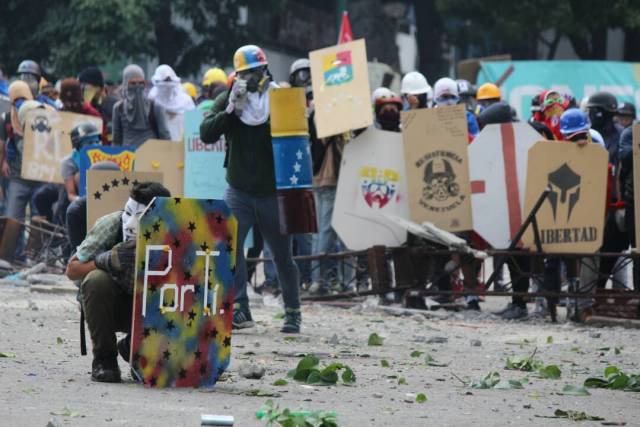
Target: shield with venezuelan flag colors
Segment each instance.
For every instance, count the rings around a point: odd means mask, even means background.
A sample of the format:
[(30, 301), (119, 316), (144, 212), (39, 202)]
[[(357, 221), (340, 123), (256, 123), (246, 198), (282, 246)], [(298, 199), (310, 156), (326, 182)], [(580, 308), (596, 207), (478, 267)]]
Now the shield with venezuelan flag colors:
[(233, 304), (233, 281), (236, 265), (236, 247), (237, 221), (224, 201), (178, 198), (155, 198), (140, 219), (136, 252), (136, 280), (134, 292), (134, 310), (132, 324), (132, 341), (130, 358), (133, 374), (148, 387), (212, 387), (227, 367), (230, 359)]

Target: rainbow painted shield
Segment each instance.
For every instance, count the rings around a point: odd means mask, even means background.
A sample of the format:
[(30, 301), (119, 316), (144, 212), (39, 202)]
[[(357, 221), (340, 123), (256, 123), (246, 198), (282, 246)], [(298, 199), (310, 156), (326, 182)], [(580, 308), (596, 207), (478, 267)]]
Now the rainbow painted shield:
[(237, 222), (224, 201), (178, 198), (155, 198), (140, 219), (137, 244), (131, 358), (132, 372), (148, 387), (200, 387), (213, 386), (230, 362), (233, 303), (233, 278), (235, 273)]

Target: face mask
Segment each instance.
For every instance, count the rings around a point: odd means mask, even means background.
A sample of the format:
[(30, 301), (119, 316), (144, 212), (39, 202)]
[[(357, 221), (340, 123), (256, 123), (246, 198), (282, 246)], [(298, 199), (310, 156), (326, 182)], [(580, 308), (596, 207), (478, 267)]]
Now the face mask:
[(383, 110), (378, 116), (378, 121), (380, 125), (383, 130), (396, 131), (398, 130), (400, 121), (400, 115), (398, 111), (394, 110)]
[(456, 95), (452, 97), (442, 97), (438, 98), (437, 103), (437, 105), (442, 106), (447, 106), (456, 105), (459, 103), (459, 99)]
[(128, 241), (135, 240), (138, 232), (138, 221), (146, 207), (146, 205), (137, 202), (131, 198), (129, 198), (126, 204), (121, 217), (122, 223), (123, 240)]
[(604, 112), (598, 109), (589, 109), (589, 118), (593, 128), (601, 128), (605, 126), (606, 122), (606, 118)]
[(89, 84), (84, 84), (82, 90), (83, 88), (83, 98), (85, 102), (89, 102), (93, 104), (95, 100), (97, 104), (96, 96), (99, 92), (99, 88), (96, 87)]
[(252, 92), (256, 92), (261, 89), (261, 85), (263, 84), (263, 81), (266, 77), (263, 69), (261, 67), (257, 69), (251, 70), (245, 73), (241, 73), (239, 77), (247, 81), (247, 91)]

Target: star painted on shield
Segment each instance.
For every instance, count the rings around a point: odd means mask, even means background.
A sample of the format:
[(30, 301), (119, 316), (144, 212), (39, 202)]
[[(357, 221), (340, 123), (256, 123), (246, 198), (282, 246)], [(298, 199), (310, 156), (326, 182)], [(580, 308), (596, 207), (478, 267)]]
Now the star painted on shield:
[(194, 353), (195, 359), (200, 359), (202, 353), (201, 353), (199, 349), (197, 349)]
[(208, 336), (214, 339), (216, 338), (217, 334), (218, 333), (216, 329), (215, 328), (211, 330), (208, 334)]
[(295, 174), (290, 177), (290, 181), (292, 185), (297, 185), (298, 181), (298, 178)]
[(194, 293), (196, 294), (200, 294), (200, 285), (196, 284), (194, 286)]
[(218, 215), (215, 217), (216, 223), (220, 224), (223, 220), (223, 218), (219, 215)]
[[(169, 320), (167, 323), (166, 328), (170, 331), (175, 327), (174, 322), (173, 320)], [(172, 303), (171, 305), (173, 305)]]
[(190, 280), (192, 277), (191, 273), (189, 271), (185, 271), (183, 274), (183, 280), (186, 281)]
[(199, 369), (200, 374), (204, 376), (206, 374), (207, 370), (207, 366), (206, 362), (203, 362), (200, 367), (200, 371)]
[(223, 302), (223, 307), (225, 311), (227, 311), (231, 308), (231, 304), (228, 302)]
[(170, 358), (171, 354), (172, 353), (168, 350), (166, 350), (163, 352), (163, 356), (165, 360), (168, 360)]
[(161, 223), (157, 222), (153, 224), (153, 229), (155, 232), (159, 232), (160, 228), (160, 224)]
[(230, 245), (226, 245), (226, 251), (228, 252), (232, 252), (233, 250), (233, 246), (229, 244)]
[(130, 181), (127, 177), (123, 177), (122, 182), (123, 185), (128, 186), (130, 182)]
[(231, 343), (231, 338), (232, 337), (229, 336), (225, 337), (223, 343), (225, 347), (229, 347)]
[(192, 320), (195, 318), (196, 314), (196, 312), (192, 309), (191, 309), (188, 314), (189, 319)]
[(181, 199), (179, 197), (176, 197), (175, 196), (174, 201), (176, 205), (181, 203)]
[(179, 239), (175, 238), (173, 244), (175, 248), (179, 248), (180, 247), (180, 243), (181, 243)]
[(179, 374), (179, 378), (183, 379), (186, 378), (187, 371), (186, 373), (186, 371), (183, 367), (181, 370), (180, 368)]
[(117, 179), (113, 179), (111, 182), (111, 186), (114, 188), (118, 187), (119, 185), (119, 181)]
[(301, 165), (297, 162), (296, 162), (293, 167), (294, 167), (294, 171), (295, 173), (299, 173), (301, 170)]
[(157, 379), (156, 377), (152, 377), (149, 381), (149, 385), (152, 387), (155, 387), (157, 383)]
[(102, 187), (103, 191), (104, 192), (108, 192), (110, 188), (110, 186), (109, 185), (105, 183)]
[(150, 329), (149, 328), (145, 328), (144, 327), (143, 332), (144, 337), (149, 337), (150, 333)]
[(299, 160), (301, 160), (303, 155), (302, 151), (300, 150), (299, 149), (296, 153), (296, 158)]
[(209, 248), (207, 244), (205, 243), (207, 242), (202, 242), (204, 243), (200, 246), (202, 250), (202, 251), (206, 252)]
[(97, 191), (94, 193), (94, 197), (96, 200), (100, 200), (101, 198), (101, 193)]
[(188, 230), (189, 229), (192, 233), (196, 228), (196, 226), (194, 222), (189, 222)]
[(146, 231), (144, 234), (144, 237), (146, 241), (150, 240), (152, 236), (150, 231)]
[(139, 182), (136, 178), (132, 183), (133, 186), (137, 186), (139, 183)]

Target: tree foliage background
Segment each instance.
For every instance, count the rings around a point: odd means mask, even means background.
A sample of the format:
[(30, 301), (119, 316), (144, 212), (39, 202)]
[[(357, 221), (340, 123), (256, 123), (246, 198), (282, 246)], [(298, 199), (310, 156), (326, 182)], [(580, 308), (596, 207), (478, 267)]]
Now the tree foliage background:
[[(48, 0), (44, 8), (42, 0), (2, 0), (0, 4), (0, 62), (11, 75), (22, 59), (31, 58), (43, 64), (46, 70), (57, 76), (73, 75), (86, 65), (111, 63), (129, 58), (157, 57), (161, 63), (172, 64), (179, 74), (187, 75), (197, 72), (203, 64), (229, 65), (235, 48), (247, 42), (260, 43), (266, 35), (252, 30), (252, 25), (239, 25), (238, 6), (247, 6), (252, 19), (270, 20), (277, 25), (277, 12), (295, 0)], [(447, 72), (447, 63), (443, 55), (443, 46), (456, 46), (462, 57), (508, 53), (515, 59), (535, 59), (540, 57), (539, 45), (547, 46), (546, 57), (553, 58), (561, 37), (566, 36), (581, 59), (605, 59), (608, 28), (616, 28), (623, 31), (625, 37), (624, 60), (640, 61), (640, 0), (525, 0), (517, 2), (493, 0), (328, 0), (337, 11), (340, 4), (347, 6), (356, 37), (367, 37), (370, 55), (393, 66), (398, 66), (398, 54), (394, 35), (399, 21), (385, 14), (384, 7), (392, 3), (414, 6), (420, 68), (431, 79)], [(314, 7), (314, 1), (296, 0), (310, 7)], [(306, 52), (289, 52), (299, 56)]]

